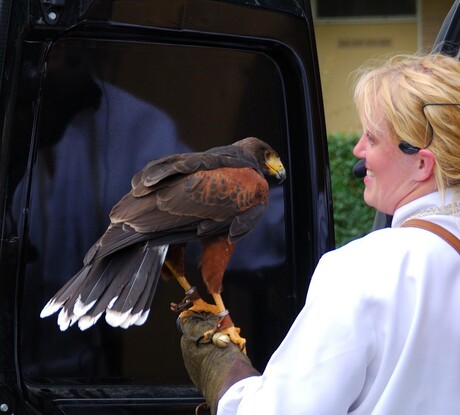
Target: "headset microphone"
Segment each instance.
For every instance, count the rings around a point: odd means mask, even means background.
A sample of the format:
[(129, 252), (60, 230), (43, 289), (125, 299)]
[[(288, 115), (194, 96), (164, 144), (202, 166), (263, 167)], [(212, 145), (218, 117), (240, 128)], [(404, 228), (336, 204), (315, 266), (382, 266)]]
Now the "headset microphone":
[(364, 178), (366, 175), (365, 159), (360, 159), (354, 166), (352, 170), (353, 173), (355, 177), (360, 178)]

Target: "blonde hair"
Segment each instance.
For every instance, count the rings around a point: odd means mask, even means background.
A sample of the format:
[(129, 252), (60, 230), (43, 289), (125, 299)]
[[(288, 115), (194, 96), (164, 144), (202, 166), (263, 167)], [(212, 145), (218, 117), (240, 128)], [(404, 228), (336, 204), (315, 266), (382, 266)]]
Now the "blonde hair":
[(393, 57), (376, 67), (361, 69), (356, 85), (354, 97), (357, 108), (364, 125), (371, 130), (378, 128), (375, 116), (377, 106), (383, 110), (386, 124), (392, 137), (396, 142), (405, 141), (414, 146), (421, 148), (428, 147), (436, 157), (435, 175), (438, 187), (441, 192), (447, 187), (460, 187), (460, 104), (460, 77), (460, 62), (455, 58), (435, 53), (427, 55), (400, 55)]

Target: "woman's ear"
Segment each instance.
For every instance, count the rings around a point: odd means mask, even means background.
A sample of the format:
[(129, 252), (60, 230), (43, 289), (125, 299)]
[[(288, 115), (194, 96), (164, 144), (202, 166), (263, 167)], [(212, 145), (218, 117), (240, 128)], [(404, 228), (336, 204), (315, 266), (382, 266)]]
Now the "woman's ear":
[(434, 154), (428, 149), (422, 149), (416, 154), (418, 161), (418, 177), (417, 177), (419, 181), (426, 181), (434, 176), (434, 172), (436, 161)]

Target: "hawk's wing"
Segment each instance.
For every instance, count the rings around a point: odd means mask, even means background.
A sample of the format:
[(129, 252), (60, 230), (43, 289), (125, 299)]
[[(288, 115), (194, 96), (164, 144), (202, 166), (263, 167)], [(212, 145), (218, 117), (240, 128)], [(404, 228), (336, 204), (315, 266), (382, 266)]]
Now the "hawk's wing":
[(138, 173), (133, 178), (131, 182), (132, 186), (132, 194), (135, 196), (141, 196), (156, 190), (158, 186), (162, 186), (168, 178), (178, 175), (186, 175), (200, 171), (205, 171), (214, 170), (223, 167), (231, 167), (236, 168), (249, 167), (258, 170), (258, 164), (253, 156), (240, 147), (232, 145), (228, 145), (211, 149), (205, 152), (187, 153), (177, 154), (163, 157), (150, 162)]
[(264, 178), (251, 167), (235, 168), (224, 167), (213, 170), (200, 170), (185, 176), (173, 176), (149, 187), (142, 196), (134, 196), (134, 189), (121, 200), (113, 209), (110, 216), (112, 224), (98, 242), (88, 253), (85, 259), (86, 264), (94, 258), (101, 258), (135, 243), (148, 239), (161, 244), (181, 243), (205, 237), (224, 235), (234, 242), (252, 230), (262, 215), (268, 199), (268, 184)]

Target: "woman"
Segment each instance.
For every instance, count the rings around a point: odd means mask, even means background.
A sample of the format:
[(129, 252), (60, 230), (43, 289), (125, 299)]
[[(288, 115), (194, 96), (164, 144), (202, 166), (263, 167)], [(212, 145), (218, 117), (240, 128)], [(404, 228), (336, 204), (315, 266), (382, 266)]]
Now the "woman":
[[(460, 233), (459, 197), (460, 181), (460, 64), (456, 59), (438, 54), (392, 58), (383, 65), (363, 72), (356, 85), (355, 100), (365, 131), (354, 149), (355, 156), (365, 160), (366, 168), (364, 199), (367, 204), (393, 217), (392, 227), (377, 231), (323, 256), (314, 273), (305, 305), (279, 349), (274, 353), (262, 375), (256, 374), (248, 362), (231, 348), (223, 352), (211, 346), (197, 348), (189, 341), (200, 323), (182, 322), (184, 360), (192, 378), (201, 389), (214, 410), (219, 414), (372, 414), (387, 415), (460, 414), (460, 255), (438, 235), (416, 227), (402, 227), (409, 219), (420, 218), (440, 225), (458, 237)], [(219, 365), (218, 375), (212, 368)]]

